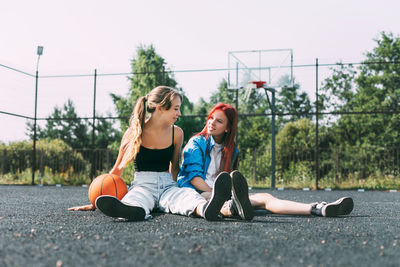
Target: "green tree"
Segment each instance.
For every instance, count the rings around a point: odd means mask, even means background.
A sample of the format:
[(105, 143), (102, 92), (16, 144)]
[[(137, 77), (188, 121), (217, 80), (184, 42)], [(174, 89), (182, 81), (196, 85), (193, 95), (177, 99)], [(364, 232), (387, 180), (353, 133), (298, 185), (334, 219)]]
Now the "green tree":
[[(315, 131), (315, 125), (309, 118), (303, 118), (296, 121), (286, 123), (276, 137), (277, 161), (278, 165), (284, 169), (289, 167), (290, 163), (303, 162), (308, 166), (314, 166), (315, 157), (314, 156), (316, 138)], [(331, 133), (329, 133), (329, 128), (325, 127), (319, 127), (320, 132), (319, 145), (321, 149), (319, 153), (320, 159), (320, 166), (326, 165), (325, 161), (330, 161), (332, 155), (329, 150), (326, 149), (332, 141), (333, 137)]]
[[(359, 145), (375, 145), (379, 146), (400, 145), (400, 119), (399, 114), (384, 114), (378, 113), (384, 111), (398, 111), (400, 107), (400, 66), (399, 62), (400, 54), (400, 38), (392, 35), (394, 34), (382, 32), (380, 38), (376, 39), (377, 46), (370, 52), (366, 53), (367, 59), (356, 69), (352, 66), (340, 66), (334, 70), (333, 75), (326, 80), (323, 90), (323, 99), (326, 106), (341, 111), (370, 112), (379, 112), (371, 115), (366, 114), (356, 115), (341, 115), (334, 124), (332, 128), (335, 132), (336, 140), (336, 144)], [(327, 99), (338, 102), (332, 105), (327, 105)]]
[[(269, 104), (267, 96), (264, 89), (253, 89), (251, 90), (243, 90), (239, 91), (239, 116), (240, 114), (238, 129), (238, 143), (242, 151), (244, 151), (249, 148), (260, 148), (262, 152), (266, 147), (271, 141), (271, 116), (266, 114), (271, 114), (271, 108)], [(271, 101), (271, 96), (269, 93), (269, 98)], [(253, 114), (258, 116), (252, 116)]]
[[(115, 120), (103, 119), (100, 118), (96, 120), (95, 129), (95, 148), (110, 148), (110, 145), (114, 142), (118, 142), (120, 141), (122, 137), (121, 132), (114, 127), (115, 123)], [(90, 139), (92, 132), (91, 134), (92, 129), (90, 129), (89, 131)], [(108, 114), (109, 117), (112, 114)], [(98, 115), (99, 118), (102, 115)]]
[(315, 127), (311, 120), (304, 118), (294, 122), (288, 122), (276, 136), (276, 144), (278, 148), (283, 149), (313, 149), (315, 145)]
[(181, 113), (182, 115), (175, 124), (181, 127), (184, 133), (184, 144), (182, 145), (185, 145), (190, 138), (195, 134), (201, 131), (203, 122), (202, 121), (202, 117), (200, 116), (196, 116), (195, 109), (195, 105), (189, 101), (189, 100), (185, 95), (183, 91), (181, 89), (181, 92), (183, 96), (183, 100), (181, 108)]
[[(157, 54), (154, 47), (151, 45), (147, 47), (143, 46), (138, 47), (136, 57), (131, 60), (132, 76), (128, 78), (130, 81), (130, 87), (126, 96), (120, 96), (115, 94), (111, 94), (115, 107), (117, 113), (120, 118), (121, 130), (125, 131), (129, 123), (129, 118), (132, 112), (138, 98), (147, 94), (154, 88), (161, 85), (172, 87), (179, 91), (183, 97), (181, 109), (182, 116), (179, 119), (176, 124), (182, 128), (185, 134), (184, 139), (185, 143), (194, 133), (198, 132), (199, 126), (199, 118), (191, 116), (184, 117), (187, 115), (193, 115), (195, 106), (190, 102), (182, 88), (177, 87), (177, 83), (171, 71), (166, 66), (166, 61), (161, 56)], [(119, 146), (116, 144), (112, 144), (114, 148)]]
[(209, 104), (210, 108), (214, 105), (220, 102), (227, 103), (231, 104), (231, 105), (235, 106), (236, 98), (236, 94), (235, 90), (232, 90), (228, 89), (228, 85), (227, 80), (223, 79), (218, 86), (217, 90), (211, 94), (210, 98), (210, 102)]
[[(92, 124), (87, 120), (80, 119), (77, 114), (72, 100), (69, 99), (65, 105), (64, 103), (63, 108), (55, 107), (52, 114), (47, 118), (46, 125), (43, 127), (37, 126), (37, 136), (39, 140), (44, 139), (59, 139), (63, 141), (74, 149), (89, 148), (92, 146)], [(106, 147), (120, 137), (119, 132), (113, 128), (113, 123), (105, 119), (96, 120), (95, 135), (95, 148), (108, 148)], [(33, 123), (29, 122), (27, 124), (28, 135), (33, 139)], [(99, 117), (102, 115), (95, 115)]]
[(193, 110), (194, 114), (200, 115), (204, 115), (205, 118), (206, 116), (210, 110), (212, 106), (209, 101), (208, 103), (204, 98), (200, 97), (200, 98), (196, 104), (195, 103), (194, 108)]
[(238, 126), (238, 145), (243, 152), (248, 148), (261, 147), (268, 144), (271, 129), (270, 119), (266, 116), (252, 116), (252, 114), (263, 114), (267, 113), (268, 103), (264, 90), (257, 89), (249, 91), (241, 89), (237, 92), (233, 90), (228, 89), (228, 84), (226, 80), (222, 80), (217, 89), (210, 97), (210, 103), (204, 103), (197, 109), (202, 109), (203, 112), (206, 107), (207, 109), (206, 115), (212, 106), (219, 102), (224, 102), (236, 106), (236, 93), (238, 93), (238, 111), (239, 115)]
[(129, 123), (129, 118), (132, 112), (138, 98), (147, 94), (155, 87), (161, 85), (169, 86), (175, 88), (177, 84), (170, 71), (166, 69), (166, 62), (161, 56), (157, 54), (154, 47), (151, 44), (149, 47), (141, 46), (137, 49), (137, 57), (131, 60), (132, 77), (128, 78), (131, 84), (127, 96), (120, 96), (112, 93), (110, 94), (114, 103), (118, 116), (122, 118), (120, 121), (121, 125), (121, 130), (125, 131)]
[[(87, 125), (83, 120), (79, 119), (74, 107), (72, 100), (68, 99), (67, 103), (61, 108), (56, 106), (53, 112), (47, 119), (46, 126), (42, 128), (40, 127), (37, 128), (37, 133), (38, 139), (50, 138), (51, 139), (60, 139), (62, 140), (73, 148), (86, 148), (90, 146), (90, 139), (88, 135), (88, 129)], [(33, 140), (33, 123), (28, 122), (27, 125), (28, 130), (28, 134)]]
[(278, 82), (278, 86), (282, 85), (279, 91), (278, 89), (277, 95), (276, 108), (278, 112), (292, 114), (282, 118), (280, 124), (284, 124), (289, 121), (294, 121), (298, 120), (302, 118), (307, 118), (311, 119), (313, 116), (308, 114), (312, 111), (312, 106), (309, 98), (306, 92), (300, 92), (300, 84), (294, 82), (292, 86), (287, 86), (287, 84), (290, 84), (290, 79), (289, 75), (283, 75)]

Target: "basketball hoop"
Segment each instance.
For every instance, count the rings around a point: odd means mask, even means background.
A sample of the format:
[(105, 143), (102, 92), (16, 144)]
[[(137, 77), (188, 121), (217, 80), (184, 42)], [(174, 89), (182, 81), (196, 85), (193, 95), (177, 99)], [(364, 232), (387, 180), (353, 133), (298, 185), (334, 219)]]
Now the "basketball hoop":
[(264, 84), (266, 84), (266, 82), (264, 81), (250, 81), (246, 87), (245, 97), (245, 101), (247, 102), (250, 96), (251, 92), (253, 89), (264, 88)]
[(266, 84), (266, 82), (264, 81), (250, 81), (249, 84), (253, 84), (257, 87), (254, 88), (264, 88), (264, 84)]

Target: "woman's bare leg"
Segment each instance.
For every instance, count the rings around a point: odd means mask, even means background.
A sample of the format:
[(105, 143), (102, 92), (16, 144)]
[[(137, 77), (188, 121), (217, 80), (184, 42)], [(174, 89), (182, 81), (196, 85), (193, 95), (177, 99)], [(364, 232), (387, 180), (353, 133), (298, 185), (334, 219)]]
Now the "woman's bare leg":
[(264, 209), (276, 214), (293, 215), (310, 215), (311, 213), (312, 204), (308, 204), (292, 201), (286, 200), (282, 200), (272, 196), (271, 194), (265, 193), (252, 193), (254, 194), (249, 194), (249, 198), (252, 205), (256, 209)]
[[(223, 216), (227, 217), (231, 217), (232, 215), (230, 208), (230, 203), (226, 202), (222, 208), (221, 208), (220, 212)], [(206, 199), (205, 200), (209, 201), (211, 197), (211, 192), (203, 192), (202, 191), (201, 196)]]
[(213, 192), (202, 192), (201, 195), (206, 201), (209, 201), (211, 197), (212, 193)]

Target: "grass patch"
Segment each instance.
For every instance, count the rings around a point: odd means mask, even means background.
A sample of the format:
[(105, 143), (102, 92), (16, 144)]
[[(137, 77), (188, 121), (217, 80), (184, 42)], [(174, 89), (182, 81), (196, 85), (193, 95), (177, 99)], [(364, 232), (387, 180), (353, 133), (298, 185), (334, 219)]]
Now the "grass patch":
[[(320, 189), (330, 188), (340, 190), (356, 189), (375, 190), (389, 190), (391, 189), (400, 190), (400, 177), (395, 175), (372, 174), (365, 178), (360, 178), (360, 173), (353, 173), (344, 178), (340, 178), (328, 176), (322, 178), (318, 183)], [(60, 184), (63, 185), (90, 185), (91, 181), (89, 171), (85, 173), (75, 173), (71, 167), (63, 172), (56, 172), (49, 167), (45, 167), (43, 172), (36, 171), (35, 180), (35, 184), (52, 185)], [(276, 177), (275, 184), (276, 188), (282, 187), (290, 189), (315, 188), (315, 181), (313, 173), (307, 168), (303, 166), (300, 168), (292, 168), (283, 175)], [(30, 167), (24, 171), (4, 174), (0, 175), (0, 184), (7, 184), (30, 185), (32, 182), (32, 173)], [(271, 188), (271, 177), (267, 177), (247, 178), (249, 186), (253, 188)], [(122, 177), (126, 184), (130, 185), (134, 178), (134, 168), (130, 165), (125, 170)], [(245, 178), (251, 176), (244, 173)], [(99, 172), (96, 176), (103, 174)]]
[[(400, 178), (396, 176), (388, 175), (384, 176), (376, 175), (372, 175), (367, 178), (362, 179), (358, 179), (351, 175), (346, 179), (337, 180), (329, 179), (321, 179), (318, 184), (320, 189), (329, 188), (339, 190), (361, 189), (370, 190), (389, 190), (391, 189), (400, 190)], [(315, 189), (315, 179), (310, 178), (304, 179), (304, 177), (299, 178), (293, 178), (289, 180), (276, 179), (275, 186), (277, 188), (282, 187), (290, 189), (294, 189), (309, 188)], [(254, 179), (248, 179), (248, 183), (250, 187), (257, 188), (271, 188), (271, 180), (269, 176), (263, 180), (254, 181)]]
[[(64, 172), (53, 172), (52, 168), (45, 167), (43, 174), (39, 171), (35, 171), (35, 177), (34, 184), (50, 185), (54, 185), (58, 184), (65, 185), (75, 185), (90, 184), (90, 178), (88, 175), (78, 174), (73, 172), (73, 169), (69, 169)], [(32, 184), (32, 172), (30, 168), (29, 168), (24, 171), (12, 173), (2, 174), (0, 177), (0, 184), (9, 184), (28, 185)]]

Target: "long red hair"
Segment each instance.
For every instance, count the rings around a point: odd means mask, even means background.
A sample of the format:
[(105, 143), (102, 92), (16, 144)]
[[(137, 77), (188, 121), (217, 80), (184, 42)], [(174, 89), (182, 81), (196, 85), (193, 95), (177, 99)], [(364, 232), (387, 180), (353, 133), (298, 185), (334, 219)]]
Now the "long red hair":
[(201, 135), (206, 137), (208, 143), (209, 135), (207, 132), (207, 124), (212, 115), (215, 111), (219, 110), (223, 111), (226, 116), (228, 120), (228, 131), (224, 137), (224, 145), (223, 156), (221, 162), (223, 165), (223, 171), (230, 172), (232, 156), (235, 148), (235, 137), (237, 132), (238, 116), (237, 110), (233, 106), (229, 104), (223, 103), (217, 103), (213, 108), (208, 115), (206, 124), (202, 131), (196, 135)]

